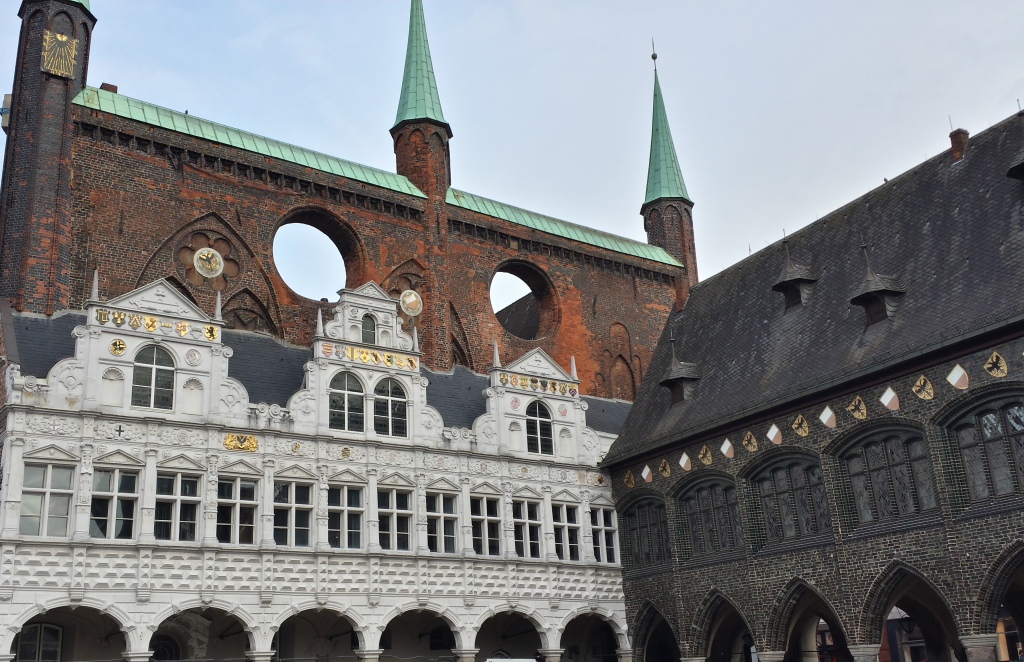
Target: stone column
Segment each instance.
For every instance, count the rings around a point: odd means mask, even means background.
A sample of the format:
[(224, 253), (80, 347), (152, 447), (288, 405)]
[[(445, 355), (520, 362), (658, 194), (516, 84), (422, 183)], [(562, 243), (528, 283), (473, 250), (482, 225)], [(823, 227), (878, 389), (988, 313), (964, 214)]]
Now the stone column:
[[(416, 480), (417, 485), (415, 493), (416, 497), (414, 517), (415, 535), (415, 549), (418, 554), (424, 555), (429, 553), (427, 537), (426, 487), (427, 477), (425, 473), (416, 473)], [(438, 550), (444, 552), (443, 529), (438, 531)], [(438, 508), (443, 510), (442, 504), (438, 502)], [(438, 496), (439, 502), (443, 499)]]
[(377, 497), (378, 483), (378, 470), (372, 468), (367, 471), (368, 481), (365, 506), (367, 542), (366, 549), (370, 552), (381, 552), (379, 533), (378, 496)]
[[(329, 490), (328, 475), (329, 468), (327, 464), (318, 464), (318, 477), (315, 519), (316, 524), (315, 533), (315, 549), (319, 551), (330, 551), (330, 547), (328, 535), (328, 494)], [(348, 546), (345, 541), (347, 522), (342, 521), (341, 525), (342, 547)]]
[(997, 661), (996, 647), (998, 640), (998, 635), (994, 634), (983, 634), (981, 635), (968, 635), (960, 637), (960, 641), (964, 647), (967, 657), (968, 662), (993, 662)]
[[(757, 655), (759, 662), (782, 662), (785, 656), (785, 651), (758, 651)], [(705, 658), (699, 658), (702, 660)]]
[[(73, 541), (81, 543), (90, 541), (90, 536), (91, 495), (93, 484), (93, 471), (92, 458), (94, 450), (94, 444), (84, 441), (81, 445), (81, 458), (78, 470), (78, 493), (73, 507), (71, 536)], [(112, 510), (116, 508), (116, 499), (111, 499), (109, 506)]]
[(469, 556), (474, 553), (472, 532), (470, 478), (466, 477), (460, 478), (461, 495), (461, 501), (459, 512), (463, 556)]
[(542, 655), (544, 659), (544, 662), (561, 662), (562, 653), (564, 652), (564, 649), (539, 649), (538, 654)]
[(21, 438), (13, 438), (8, 446), (9, 458), (6, 458), (8, 470), (5, 482), (3, 486), (6, 506), (2, 515), (3, 519), (2, 534), (3, 538), (12, 538), (19, 535), (20, 523), (20, 509), (24, 472), (23, 453), (25, 440)]
[(142, 477), (141, 504), (141, 522), (139, 538), (139, 545), (151, 545), (155, 542), (154, 531), (157, 473), (157, 466), (158, 450), (149, 447), (146, 451), (146, 462)]
[(590, 499), (591, 495), (589, 490), (582, 490), (581, 495), (583, 500), (580, 507), (581, 519), (581, 544), (583, 548), (581, 551), (581, 558), (584, 562), (591, 563), (596, 562), (594, 547), (594, 539), (593, 528), (591, 518), (591, 510)]
[(263, 651), (253, 652), (251, 651), (246, 653), (247, 659), (251, 662), (270, 662), (275, 655), (275, 651)]
[(633, 662), (633, 658), (634, 652), (632, 649), (619, 649), (615, 651), (617, 658), (617, 662)]
[(130, 652), (126, 651), (123, 655), (124, 660), (127, 662), (149, 662), (154, 652), (147, 650), (145, 651), (132, 651)]
[(218, 544), (217, 519), (219, 480), (218, 468), (220, 455), (212, 452), (207, 458), (206, 492), (202, 508), (202, 515), (204, 526), (202, 541), (204, 546), (213, 546)]
[[(545, 484), (542, 488), (543, 497), (542, 514), (542, 532), (545, 543), (546, 559), (549, 562), (556, 562), (559, 560), (555, 548), (555, 537), (553, 519), (551, 495), (552, 491), (551, 485)], [(563, 541), (567, 548), (568, 540)], [(568, 557), (568, 552), (566, 548), (566, 554)]]
[(459, 649), (457, 650), (453, 649), (452, 652), (456, 657), (456, 662), (475, 662), (477, 653), (479, 652), (479, 649)]
[(862, 644), (854, 645), (852, 644), (847, 646), (854, 662), (877, 662), (880, 644)]
[(366, 650), (354, 651), (355, 654), (361, 662), (379, 662), (379, 659), (384, 650), (380, 649), (374, 650)]
[(273, 526), (274, 520), (274, 474), (276, 461), (271, 459), (265, 459), (263, 463), (263, 488), (260, 541), (261, 548), (275, 549), (274, 530)]

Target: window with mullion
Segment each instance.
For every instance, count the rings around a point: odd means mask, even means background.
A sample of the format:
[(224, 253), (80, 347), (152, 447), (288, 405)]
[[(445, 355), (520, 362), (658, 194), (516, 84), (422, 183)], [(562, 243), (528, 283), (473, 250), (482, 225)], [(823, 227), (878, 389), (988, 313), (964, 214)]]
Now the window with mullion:
[(382, 549), (408, 551), (411, 547), (412, 491), (395, 489), (380, 489), (378, 495), (379, 542)]
[(133, 370), (132, 391), (131, 406), (169, 410), (173, 409), (174, 377), (174, 363), (169, 352), (157, 346), (151, 345), (142, 349), (137, 353)]
[(580, 530), (577, 506), (562, 504), (552, 504), (552, 516), (554, 524), (554, 538), (556, 554), (560, 560), (580, 561), (580, 547), (579, 542)]
[(131, 540), (134, 536), (134, 527), (138, 487), (138, 472), (115, 469), (94, 469), (92, 490), (90, 528), (90, 536), (96, 538)]
[(962, 419), (954, 429), (967, 484), (969, 497), (974, 502), (1024, 491), (1024, 405), (1018, 399), (1007, 403), (987, 406), (980, 411)]
[(832, 529), (823, 479), (820, 468), (816, 463), (794, 463), (786, 466), (777, 466), (760, 475), (755, 481), (759, 492), (767, 537), (770, 542), (794, 539), (823, 532)]
[(349, 372), (341, 372), (330, 381), (329, 406), (329, 428), (352, 432), (363, 432), (365, 423), (365, 397), (362, 385), (357, 377)]
[(376, 434), (397, 437), (407, 437), (407, 401), (405, 391), (397, 380), (388, 378), (381, 381), (374, 389), (374, 430)]
[(66, 536), (69, 532), (70, 510), (74, 491), (73, 486), (75, 467), (50, 464), (46, 465), (37, 465), (27, 464), (24, 469), (24, 473), (19, 530), (22, 535)]
[(154, 521), (154, 537), (158, 540), (185, 542), (196, 542), (198, 533), (198, 517), (200, 502), (199, 477), (175, 473), (173, 474), (158, 474), (156, 485), (156, 505)]
[(60, 662), (62, 655), (62, 628), (56, 625), (35, 623), (22, 626), (16, 637), (14, 647), (16, 662)]
[(630, 508), (626, 514), (626, 527), (629, 544), (629, 550), (635, 567), (642, 567), (667, 561), (670, 557), (667, 518), (667, 513), (664, 503), (657, 501), (643, 501)]
[(472, 529), (474, 552), (480, 555), (501, 555), (501, 518), (498, 498), (490, 497), (472, 497), (470, 512)]
[(935, 509), (938, 505), (931, 467), (924, 441), (920, 437), (903, 435), (890, 435), (868, 439), (846, 453), (843, 458), (855, 504), (857, 520), (861, 524), (877, 521), (885, 521)]
[(538, 401), (534, 401), (527, 407), (526, 432), (528, 452), (549, 455), (553, 455), (553, 432), (550, 412), (546, 406)]
[(307, 547), (311, 544), (312, 499), (313, 485), (286, 481), (274, 481), (274, 507), (273, 522), (275, 543), (282, 546)]
[(617, 525), (614, 509), (592, 506), (590, 512), (592, 534), (595, 559), (599, 562), (612, 563), (616, 562), (617, 556)]
[(359, 549), (363, 545), (361, 536), (364, 510), (361, 488), (352, 486), (329, 486), (328, 491), (328, 543), (333, 548)]
[(692, 557), (698, 557), (714, 552), (735, 549), (743, 545), (743, 541), (738, 502), (735, 487), (721, 484), (702, 484), (683, 495), (683, 510), (688, 526)]
[(226, 477), (218, 480), (217, 529), (217, 538), (220, 543), (254, 544), (258, 501), (258, 484), (256, 480)]
[(456, 534), (458, 527), (457, 496), (449, 494), (428, 492), (426, 496), (427, 524), (427, 546), (430, 551), (452, 554), (456, 552)]
[(512, 504), (514, 535), (516, 554), (523, 558), (541, 558), (540, 542), (541, 522), (540, 511), (541, 502), (521, 499), (513, 499)]

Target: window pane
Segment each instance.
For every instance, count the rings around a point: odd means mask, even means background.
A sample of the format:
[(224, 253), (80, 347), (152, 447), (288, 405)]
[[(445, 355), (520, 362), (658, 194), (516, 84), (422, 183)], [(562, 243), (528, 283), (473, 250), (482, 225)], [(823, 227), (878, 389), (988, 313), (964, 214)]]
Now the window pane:
[(361, 489), (355, 488), (347, 488), (348, 496), (348, 507), (361, 507)]
[(42, 466), (25, 465), (23, 488), (43, 488), (45, 485), (45, 472), (46, 468)]
[(173, 408), (173, 398), (172, 391), (166, 390), (155, 390), (153, 398), (153, 408), (164, 409), (169, 410)]
[(289, 494), (289, 483), (276, 483), (274, 485), (274, 495), (273, 499), (275, 503), (290, 503)]
[(455, 496), (443, 496), (443, 512), (447, 514), (455, 514)]
[(50, 487), (53, 489), (71, 490), (74, 469), (67, 467), (62, 467), (52, 466), (51, 471)]
[(153, 369), (154, 368), (136, 365), (133, 371), (133, 386), (151, 386), (153, 375)]
[(157, 476), (156, 493), (163, 495), (174, 495), (174, 484), (175, 480), (173, 476)]
[(110, 492), (111, 490), (112, 471), (106, 470), (94, 470), (93, 479), (93, 484), (92, 488), (94, 492)]
[(342, 496), (341, 498), (342, 488), (328, 488), (328, 507), (340, 507), (342, 504)]
[(294, 491), (296, 504), (311, 504), (311, 486), (307, 485), (295, 485)]
[(409, 502), (410, 492), (396, 492), (396, 509), (401, 510), (409, 510)]
[(198, 478), (188, 478), (182, 477), (180, 482), (181, 488), (181, 496), (194, 497), (198, 495)]
[(119, 477), (118, 491), (127, 494), (135, 494), (137, 490), (137, 482), (138, 474), (134, 473), (121, 473)]
[(159, 369), (155, 371), (155, 381), (154, 385), (156, 389), (169, 390), (173, 390), (174, 386), (174, 375), (173, 371), (163, 370)]
[(218, 481), (218, 493), (217, 495), (219, 499), (232, 499), (234, 494), (234, 481), (229, 480), (227, 481)]

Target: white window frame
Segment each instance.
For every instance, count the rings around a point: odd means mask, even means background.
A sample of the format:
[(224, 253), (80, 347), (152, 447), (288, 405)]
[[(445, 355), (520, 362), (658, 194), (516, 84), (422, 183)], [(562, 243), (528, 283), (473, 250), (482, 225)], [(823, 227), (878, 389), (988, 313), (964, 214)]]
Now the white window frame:
[[(41, 464), (29, 462), (24, 465), (25, 476), (23, 481), (19, 531), (22, 535), (54, 537), (65, 537), (70, 534), (72, 525), (71, 512), (74, 501), (76, 466), (49, 463)], [(42, 486), (30, 486), (27, 475), (29, 468), (43, 469)], [(62, 476), (68, 471), (68, 487), (52, 487), (54, 469), (59, 469)], [(26, 515), (26, 497), (38, 497), (39, 513), (32, 515)], [(59, 503), (65, 501), (65, 513), (56, 515), (51, 512), (55, 503)], [(51, 531), (51, 520), (64, 520), (63, 531), (56, 530)], [(26, 529), (26, 519), (38, 519), (34, 532)]]
[[(309, 482), (285, 480), (274, 480), (273, 515), (274, 541), (277, 545), (292, 547), (311, 547), (314, 541), (313, 528), (313, 508), (316, 486)], [(299, 526), (300, 520), (305, 520), (306, 526)], [(298, 501), (304, 497), (307, 501)], [(306, 542), (299, 542), (304, 537)]]
[[(526, 426), (527, 452), (535, 454), (554, 456), (554, 434), (553, 419), (550, 408), (540, 400), (533, 400), (526, 408)], [(535, 406), (538, 414), (531, 414), (531, 411)], [(545, 451), (545, 442), (550, 445)], [(544, 428), (546, 424), (546, 435)]]
[[(500, 556), (502, 547), (502, 513), (501, 501), (500, 497), (479, 495), (470, 497), (470, 507), (473, 544), (475, 553), (482, 556)], [(488, 506), (494, 504), (493, 515)]]
[[(388, 436), (400, 438), (407, 438), (409, 429), (409, 408), (408, 393), (400, 381), (394, 378), (388, 377), (377, 383), (374, 388), (373, 421), (373, 429), (377, 435)], [(379, 390), (386, 386), (397, 387), (402, 395), (398, 396), (394, 394), (391, 387), (388, 393), (379, 393)], [(396, 423), (400, 419), (403, 429), (396, 435)], [(386, 414), (378, 414), (378, 410), (383, 407)]]
[[(427, 544), (429, 551), (436, 553), (453, 554), (458, 552), (458, 496), (452, 493), (440, 492), (427, 492), (426, 496), (427, 526)], [(445, 507), (450, 504), (450, 510)]]
[[(197, 542), (202, 538), (200, 529), (202, 508), (202, 476), (180, 472), (158, 472), (157, 477), (156, 502), (156, 511), (154, 517), (154, 537), (158, 540), (173, 542)], [(156, 519), (162, 504), (169, 504), (171, 508), (171, 519)], [(157, 535), (158, 524), (170, 523), (170, 537), (161, 537)], [(182, 486), (184, 481), (195, 482), (195, 494), (183, 494)], [(181, 512), (189, 506), (194, 506), (194, 520), (183, 520)], [(190, 522), (194, 528), (191, 538), (182, 537), (182, 526)], [(161, 482), (168, 478), (172, 479), (172, 493), (161, 492)]]
[[(335, 484), (328, 487), (328, 544), (334, 549), (363, 549), (363, 530), (365, 519), (365, 489), (360, 486)], [(351, 494), (358, 494), (358, 505), (351, 505)], [(351, 517), (358, 517), (358, 523), (353, 529)], [(337, 546), (331, 539), (337, 535)], [(353, 534), (355, 538), (355, 544), (353, 544)]]
[[(234, 477), (229, 475), (218, 477), (216, 531), (217, 539), (221, 544), (254, 545), (260, 541), (257, 533), (259, 518), (260, 485), (258, 479), (251, 477)], [(242, 487), (252, 488), (252, 499), (242, 499)], [(243, 514), (251, 512), (251, 523), (242, 524)], [(230, 496), (223, 496), (222, 487), (230, 485)], [(248, 540), (242, 535), (248, 530)]]
[(542, 502), (536, 499), (512, 499), (513, 524), (516, 553), (520, 558), (531, 558), (538, 559), (542, 557), (541, 541), (542, 521), (541, 512)]
[[(343, 370), (333, 376), (328, 389), (328, 427), (333, 430), (361, 433), (365, 431), (366, 427), (365, 385), (353, 371)], [(334, 386), (334, 381), (343, 376), (352, 379), (358, 386), (358, 391), (345, 388), (338, 388)], [(331, 414), (340, 414), (342, 426), (336, 426), (332, 424)], [(360, 425), (353, 425), (353, 416), (362, 416)], [(334, 407), (334, 403), (340, 399), (340, 408)], [(359, 411), (353, 411), (353, 404), (358, 404)]]
[[(377, 494), (378, 512), (379, 543), (382, 549), (396, 551), (409, 551), (413, 549), (413, 534), (412, 530), (414, 494), (410, 489), (380, 487)], [(406, 502), (406, 509), (398, 506), (399, 496), (403, 496)]]
[(596, 561), (603, 563), (617, 563), (619, 558), (617, 532), (617, 518), (614, 508), (592, 505), (590, 513), (594, 552)]
[[(133, 370), (130, 400), (132, 407), (168, 411), (174, 411), (174, 406), (176, 383), (176, 366), (173, 354), (169, 351), (157, 345), (150, 344), (144, 346), (137, 351), (133, 360)], [(170, 387), (157, 387), (157, 377), (159, 372), (170, 372)], [(140, 363), (138, 359), (139, 355), (149, 349), (154, 349), (154, 356), (153, 363)], [(148, 404), (136, 403), (136, 389), (148, 389)], [(168, 406), (157, 405), (157, 390), (165, 392), (171, 397)], [(149, 370), (148, 383), (137, 383), (137, 376), (140, 370)], [(158, 364), (157, 359), (161, 352), (169, 358), (171, 365), (169, 366)]]
[[(363, 344), (372, 345), (377, 345), (377, 323), (373, 316), (365, 313), (361, 319), (360, 332), (360, 339)], [(369, 334), (370, 340), (366, 339)]]
[(560, 560), (577, 561), (582, 560), (582, 541), (579, 505), (566, 503), (552, 503), (552, 517), (553, 523), (555, 552)]
[[(118, 540), (135, 540), (138, 507), (138, 498), (140, 483), (140, 471), (136, 469), (128, 470), (117, 468), (94, 468), (89, 527), (90, 537), (99, 539)], [(96, 508), (99, 501), (106, 501), (106, 515), (98, 518)], [(129, 476), (134, 480), (130, 491), (122, 490), (122, 481)], [(98, 485), (104, 474), (109, 474), (108, 489), (104, 490)], [(130, 522), (128, 535), (121, 535), (121, 522)], [(130, 506), (130, 515), (124, 516), (123, 505)], [(99, 531), (100, 520), (106, 529), (105, 533)]]

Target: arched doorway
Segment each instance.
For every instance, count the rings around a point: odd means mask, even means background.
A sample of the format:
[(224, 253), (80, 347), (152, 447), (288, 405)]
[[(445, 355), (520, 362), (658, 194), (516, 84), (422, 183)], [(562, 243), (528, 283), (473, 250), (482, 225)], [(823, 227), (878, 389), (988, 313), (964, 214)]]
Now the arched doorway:
[(120, 624), (111, 617), (91, 608), (80, 606), (74, 609), (65, 607), (50, 610), (27, 621), (15, 637), (10, 651), (18, 662), (59, 662), (63, 660), (73, 660), (85, 662), (113, 660), (120, 660), (126, 651), (126, 643)]
[(835, 612), (825, 599), (805, 583), (797, 582), (791, 585), (784, 599), (780, 601), (782, 608), (778, 615), (784, 634), (783, 640), (785, 653), (784, 662), (854, 662), (848, 647), (845, 632)]
[(947, 602), (933, 585), (915, 572), (902, 565), (896, 565), (875, 582), (876, 590), (866, 612), (871, 621), (865, 625), (880, 633), (882, 644), (894, 662), (954, 662), (966, 660), (965, 652), (959, 639), (956, 623)]
[(756, 651), (752, 635), (745, 620), (732, 603), (721, 599), (708, 619), (709, 626), (706, 633), (707, 650), (706, 657), (709, 662), (752, 662), (753, 655)]
[(282, 623), (275, 637), (273, 648), (278, 662), (291, 662), (301, 660), (305, 662), (325, 662), (339, 660), (356, 659), (355, 652), (361, 649), (359, 634), (349, 620), (337, 613), (329, 610), (306, 610), (292, 616)]
[(455, 636), (449, 624), (436, 614), (428, 611), (413, 611), (402, 614), (390, 621), (381, 636), (379, 647), (383, 652), (380, 657), (380, 662), (396, 662), (414, 659), (432, 660), (449, 658), (457, 645)]
[(504, 612), (493, 615), (482, 624), (476, 637), (475, 646), (478, 650), (476, 660), (480, 662), (493, 658), (505, 659), (534, 658), (541, 648), (541, 639), (534, 624), (522, 615), (512, 612)]
[(562, 634), (559, 647), (564, 651), (563, 658), (575, 662), (615, 662), (617, 658), (618, 640), (613, 629), (605, 620), (594, 614), (585, 614), (576, 617), (567, 624)]
[(250, 635), (242, 621), (235, 616), (217, 608), (200, 609), (196, 608), (182, 611), (163, 620), (150, 639), (149, 648), (153, 653), (153, 660), (243, 660), (251, 646)]
[(636, 662), (678, 662), (681, 657), (680, 649), (674, 633), (670, 625), (657, 608), (649, 603), (640, 612), (637, 618), (636, 634), (634, 639), (635, 653), (634, 658)]

